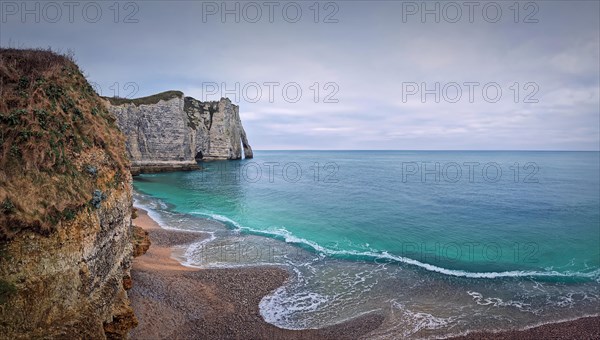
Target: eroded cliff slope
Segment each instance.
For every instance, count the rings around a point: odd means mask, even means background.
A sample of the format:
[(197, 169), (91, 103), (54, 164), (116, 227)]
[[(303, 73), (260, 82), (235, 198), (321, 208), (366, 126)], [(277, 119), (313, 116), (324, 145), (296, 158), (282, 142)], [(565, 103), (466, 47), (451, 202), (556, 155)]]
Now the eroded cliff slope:
[(0, 336), (8, 338), (122, 338), (136, 322), (122, 282), (128, 279), (133, 250), (131, 219), (132, 199), (131, 178), (123, 136), (116, 126), (114, 117), (88, 83), (72, 60), (48, 51), (0, 49), (0, 142)]
[(118, 125), (127, 138), (126, 142), (128, 155), (132, 162), (132, 173), (172, 170), (196, 169), (198, 160), (241, 159), (243, 151), (246, 158), (252, 158), (253, 154), (239, 116), (239, 107), (231, 103), (229, 99), (223, 98), (217, 102), (201, 102), (178, 91), (168, 91), (148, 97), (134, 99), (106, 98), (110, 103), (109, 109), (117, 118)]

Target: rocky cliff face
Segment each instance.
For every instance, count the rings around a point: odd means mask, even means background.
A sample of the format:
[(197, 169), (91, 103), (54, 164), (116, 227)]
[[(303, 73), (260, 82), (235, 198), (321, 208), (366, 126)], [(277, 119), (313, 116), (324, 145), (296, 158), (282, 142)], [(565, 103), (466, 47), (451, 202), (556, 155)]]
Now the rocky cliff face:
[(48, 237), (32, 232), (20, 232), (2, 250), (0, 277), (15, 289), (0, 308), (0, 333), (9, 338), (36, 338), (40, 337), (77, 338), (125, 338), (130, 328), (138, 325), (122, 282), (128, 278), (133, 252), (131, 226), (131, 190), (128, 178), (122, 183), (120, 188), (107, 192), (98, 209), (79, 213), (72, 220), (60, 222)]
[(130, 100), (107, 98), (110, 103), (109, 109), (117, 118), (118, 126), (125, 135), (128, 154), (132, 162), (132, 171), (150, 172), (165, 170), (192, 169), (197, 167), (198, 160), (238, 159), (242, 158), (242, 148), (246, 158), (252, 158), (253, 154), (239, 116), (239, 107), (231, 103), (229, 99), (223, 98), (217, 102), (202, 102), (190, 97), (185, 97), (180, 91), (169, 91), (152, 96)]
[(129, 303), (123, 282), (128, 279), (133, 250), (131, 221), (132, 205), (131, 177), (125, 152), (124, 138), (104, 104), (89, 85), (76, 65), (69, 59), (47, 51), (0, 49), (0, 82), (2, 89), (0, 104), (0, 218), (0, 338), (123, 338), (137, 322)]

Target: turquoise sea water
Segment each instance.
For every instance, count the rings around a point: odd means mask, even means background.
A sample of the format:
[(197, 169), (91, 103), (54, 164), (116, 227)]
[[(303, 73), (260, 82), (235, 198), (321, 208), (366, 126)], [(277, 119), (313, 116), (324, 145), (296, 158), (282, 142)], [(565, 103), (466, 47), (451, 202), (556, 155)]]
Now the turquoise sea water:
[[(374, 310), (386, 312), (386, 324), (376, 336), (384, 338), (400, 334), (406, 337), (453, 334), (476, 329), (518, 327), (599, 313), (600, 261), (600, 160), (599, 152), (429, 151), (257, 151), (253, 160), (203, 163), (204, 171), (141, 175), (134, 182), (137, 203), (149, 209), (167, 227), (209, 231), (215, 236), (211, 241), (188, 248), (182, 260), (193, 266), (222, 266), (264, 264), (283, 264), (296, 273), (288, 284), (263, 300), (261, 310), (266, 320), (285, 328), (319, 327)], [(223, 223), (204, 223), (206, 218)]]

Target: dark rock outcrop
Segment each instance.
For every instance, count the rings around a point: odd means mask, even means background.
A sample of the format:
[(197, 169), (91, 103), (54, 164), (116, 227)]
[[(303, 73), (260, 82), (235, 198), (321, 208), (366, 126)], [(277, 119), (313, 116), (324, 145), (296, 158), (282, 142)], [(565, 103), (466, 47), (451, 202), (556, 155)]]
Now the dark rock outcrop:
[(151, 242), (149, 237), (149, 233), (142, 228), (134, 225), (133, 239), (133, 245), (134, 247), (133, 256), (136, 257), (140, 256), (146, 253), (150, 246)]

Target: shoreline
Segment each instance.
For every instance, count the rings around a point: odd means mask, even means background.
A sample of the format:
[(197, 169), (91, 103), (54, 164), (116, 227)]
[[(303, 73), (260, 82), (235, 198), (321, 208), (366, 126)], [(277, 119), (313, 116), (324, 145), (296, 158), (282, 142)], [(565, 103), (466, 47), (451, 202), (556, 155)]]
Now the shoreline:
[[(186, 266), (174, 258), (177, 251), (183, 246), (209, 238), (208, 233), (164, 229), (142, 208), (138, 207), (138, 217), (132, 222), (148, 232), (152, 243), (146, 254), (135, 258), (131, 272), (133, 287), (128, 293), (140, 325), (129, 333), (131, 339), (162, 338), (196, 338), (200, 337), (223, 338), (350, 339), (364, 337), (381, 326), (385, 317), (378, 313), (366, 314), (342, 323), (320, 329), (294, 330), (281, 329), (264, 321), (257, 306), (262, 298), (285, 283), (290, 274), (280, 267), (262, 266), (251, 267), (202, 269)], [(479, 331), (458, 335), (448, 335), (447, 339), (524, 339), (541, 338), (564, 339), (600, 339), (600, 315), (544, 324), (521, 330)]]
[(129, 336), (133, 339), (175, 338), (180, 339), (192, 338), (261, 339), (265, 338), (306, 339), (354, 339), (363, 336), (376, 329), (383, 321), (383, 315), (375, 313), (366, 314), (342, 323), (320, 329), (294, 330), (281, 329), (264, 321), (259, 311), (259, 303), (262, 298), (285, 283), (289, 276), (287, 271), (279, 267), (253, 267), (213, 269), (201, 269), (184, 266), (172, 257), (174, 248), (199, 241), (210, 235), (205, 233), (180, 231), (164, 229), (148, 215), (146, 211), (138, 207), (138, 217), (132, 222), (148, 232), (151, 242), (150, 247), (146, 253), (134, 259), (131, 274), (133, 285), (128, 294), (139, 325), (130, 331)]

